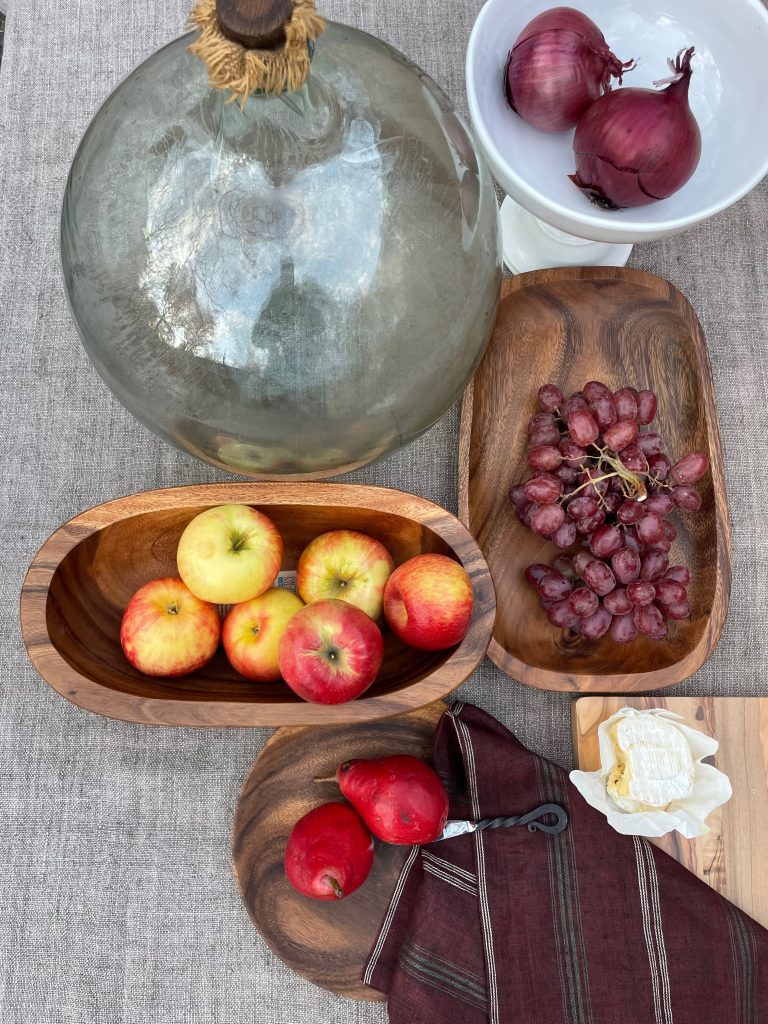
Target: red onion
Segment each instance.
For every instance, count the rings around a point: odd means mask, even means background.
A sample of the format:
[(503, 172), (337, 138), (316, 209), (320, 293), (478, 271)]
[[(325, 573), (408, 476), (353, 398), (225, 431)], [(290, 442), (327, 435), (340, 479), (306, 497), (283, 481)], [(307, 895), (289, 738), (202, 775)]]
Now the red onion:
[(558, 131), (573, 127), (587, 107), (611, 88), (610, 79), (615, 76), (621, 84), (623, 72), (631, 68), (633, 62), (622, 63), (610, 50), (600, 30), (587, 16), (572, 8), (558, 7), (539, 14), (522, 31), (509, 54), (505, 70), (504, 87), (508, 103), (523, 119), (538, 128), (548, 131)]
[(588, 108), (578, 123), (573, 144), (576, 157), (576, 173), (569, 178), (596, 204), (608, 209), (645, 205), (670, 196), (687, 182), (698, 165), (701, 151), (700, 130), (688, 104), (688, 91), (694, 47), (679, 52), (674, 63), (668, 62), (675, 76), (655, 85), (670, 83), (664, 90), (625, 88), (603, 96)]

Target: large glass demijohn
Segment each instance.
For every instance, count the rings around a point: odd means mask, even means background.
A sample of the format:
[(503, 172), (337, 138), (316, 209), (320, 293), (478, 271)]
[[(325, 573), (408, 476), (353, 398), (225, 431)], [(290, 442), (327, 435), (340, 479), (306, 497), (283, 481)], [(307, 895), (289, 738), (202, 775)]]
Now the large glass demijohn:
[[(447, 409), (461, 392), (484, 351), (495, 314), (501, 270), (496, 200), (490, 177), (451, 101), (423, 71), (388, 45), (348, 26), (332, 23), (302, 46), (312, 65), (303, 82), (273, 93), (232, 80), (230, 90), (210, 85), (205, 62), (190, 51), (194, 33), (173, 41), (136, 68), (101, 107), (82, 140), (69, 176), (62, 214), (61, 252), (66, 290), (85, 349), (112, 392), (137, 418), (165, 439), (206, 461), (236, 473), (269, 478), (324, 477), (359, 467), (417, 437)], [(197, 21), (214, 18), (223, 43), (255, 54), (280, 54), (291, 22), (312, 0), (273, 0), (271, 26), (250, 25), (234, 0), (201, 0)]]

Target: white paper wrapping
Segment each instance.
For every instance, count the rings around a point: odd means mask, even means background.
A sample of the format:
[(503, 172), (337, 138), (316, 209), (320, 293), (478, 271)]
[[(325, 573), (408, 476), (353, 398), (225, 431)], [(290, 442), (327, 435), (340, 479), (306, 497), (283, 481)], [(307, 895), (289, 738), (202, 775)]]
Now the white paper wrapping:
[[(716, 753), (719, 744), (715, 739), (685, 725), (679, 715), (665, 709), (650, 709), (642, 711), (632, 708), (623, 708), (600, 724), (598, 734), (601, 768), (592, 772), (575, 770), (570, 773), (570, 780), (589, 804), (604, 814), (612, 827), (621, 834), (657, 837), (676, 830), (689, 839), (706, 834), (709, 830), (705, 820), (710, 812), (730, 799), (732, 792), (730, 781), (725, 774), (701, 759)], [(689, 744), (694, 762), (694, 774), (692, 790), (685, 798), (673, 801), (662, 810), (639, 812), (623, 811), (614, 801), (607, 790), (607, 780), (617, 763), (616, 751), (608, 731), (619, 718), (631, 715), (655, 715), (665, 718), (680, 731)]]

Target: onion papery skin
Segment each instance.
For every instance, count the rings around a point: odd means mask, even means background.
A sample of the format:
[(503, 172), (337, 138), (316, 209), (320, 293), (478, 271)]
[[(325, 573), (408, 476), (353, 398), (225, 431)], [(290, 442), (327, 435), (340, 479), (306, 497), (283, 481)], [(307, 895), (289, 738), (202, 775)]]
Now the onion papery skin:
[(663, 90), (624, 88), (602, 96), (586, 110), (578, 122), (573, 143), (577, 172), (569, 177), (595, 204), (608, 209), (643, 206), (668, 197), (680, 189), (690, 178), (698, 165), (701, 153), (701, 134), (687, 98), (690, 75), (690, 58), (693, 52), (691, 47), (674, 65), (679, 77)]
[(585, 15), (571, 8), (557, 7), (538, 15), (522, 30), (509, 54), (505, 69), (504, 88), (508, 103), (524, 120), (543, 131), (559, 131), (572, 128), (585, 110), (603, 94), (611, 89), (610, 79), (615, 76), (621, 82), (623, 72), (630, 69), (632, 62), (621, 62), (610, 50), (599, 28)]

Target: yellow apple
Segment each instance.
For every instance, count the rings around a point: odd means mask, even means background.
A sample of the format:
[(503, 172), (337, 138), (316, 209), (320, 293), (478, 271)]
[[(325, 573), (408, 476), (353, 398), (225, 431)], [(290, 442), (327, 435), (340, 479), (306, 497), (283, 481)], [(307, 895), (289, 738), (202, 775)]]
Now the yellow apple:
[(178, 545), (177, 560), (179, 575), (192, 592), (202, 600), (220, 604), (235, 604), (257, 597), (272, 585), (280, 569), (283, 546), (281, 537), (273, 522), (265, 515), (246, 505), (232, 504), (211, 508), (197, 515), (185, 528)]
[(186, 675), (203, 666), (212, 658), (217, 648), (220, 634), (220, 621), (218, 610), (212, 605), (198, 599), (180, 579), (164, 578), (149, 582), (135, 593), (126, 607), (121, 623), (120, 640), (125, 656), (134, 667), (148, 675), (169, 677)]
[(303, 551), (297, 564), (297, 587), (299, 594), (306, 603), (327, 599), (343, 600), (359, 608), (375, 621), (382, 615), (383, 597), (385, 585), (394, 568), (394, 562), (388, 550), (377, 540), (362, 533), (350, 530), (334, 530), (316, 537)]
[(233, 606), (226, 615), (222, 628), (222, 642), (229, 662), (239, 673), (249, 679), (260, 682), (272, 682), (282, 679), (278, 664), (278, 644), (290, 618), (305, 605), (296, 594), (283, 588), (271, 588), (256, 598)]

